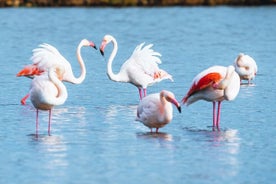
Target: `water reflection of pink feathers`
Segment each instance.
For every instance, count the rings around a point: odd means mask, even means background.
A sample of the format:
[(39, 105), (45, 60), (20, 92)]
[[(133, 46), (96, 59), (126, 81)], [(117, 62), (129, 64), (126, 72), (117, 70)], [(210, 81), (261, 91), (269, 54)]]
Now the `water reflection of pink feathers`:
[(180, 105), (175, 98), (174, 94), (171, 92), (163, 90), (159, 93), (151, 94), (143, 98), (140, 102), (137, 108), (137, 114), (136, 121), (140, 121), (141, 122), (152, 130), (152, 128), (156, 128), (156, 132), (158, 132), (158, 129), (164, 126), (170, 122), (172, 120), (173, 116), (173, 109), (172, 104), (174, 104), (177, 108), (180, 113), (181, 111), (181, 107)]
[[(125, 82), (130, 83), (134, 85), (138, 88), (139, 92), (140, 99), (146, 96), (146, 91), (147, 87), (161, 81), (165, 79), (169, 79), (173, 82), (172, 76), (165, 71), (159, 68), (158, 66), (161, 62), (160, 58), (161, 54), (151, 49), (153, 45), (151, 44), (144, 46), (144, 42), (136, 47), (132, 54), (129, 58), (121, 67), (119, 73), (114, 74), (112, 70), (112, 63), (117, 53), (118, 47), (116, 39), (110, 35), (105, 35), (102, 42), (100, 49), (103, 56), (104, 54), (104, 50), (107, 44), (111, 42), (113, 45), (113, 49), (111, 54), (108, 60), (107, 67), (107, 74), (110, 79), (117, 82)], [(144, 94), (142, 96), (142, 90)]]
[[(60, 53), (54, 46), (44, 43), (45, 44), (40, 44), (39, 47), (33, 50), (33, 54), (31, 58), (31, 59), (33, 63), (32, 65), (25, 66), (22, 70), (17, 73), (17, 76), (25, 76), (31, 78), (35, 76), (40, 75), (44, 72), (46, 72), (52, 67), (58, 64), (58, 65), (62, 65), (64, 68), (64, 74), (62, 78), (63, 81), (69, 82), (74, 84), (78, 84), (82, 83), (85, 78), (86, 74), (86, 70), (84, 62), (81, 55), (81, 49), (84, 45), (85, 47), (90, 46), (96, 49), (96, 47), (94, 43), (86, 39), (82, 39), (84, 40), (81, 40), (77, 48), (77, 58), (80, 65), (81, 72), (79, 77), (76, 78), (73, 73), (73, 71), (70, 62), (63, 57)], [(29, 95), (28, 93), (26, 96), (22, 98), (21, 103), (25, 104), (26, 99), (30, 96)]]

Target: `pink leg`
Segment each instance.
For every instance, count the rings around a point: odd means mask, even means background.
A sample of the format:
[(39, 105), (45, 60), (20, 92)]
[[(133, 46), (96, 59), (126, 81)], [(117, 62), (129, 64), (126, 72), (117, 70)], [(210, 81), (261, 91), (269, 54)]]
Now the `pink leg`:
[(217, 102), (213, 101), (213, 132), (215, 130), (216, 124), (216, 103)]
[(138, 87), (140, 100), (142, 100), (142, 90), (143, 89), (139, 88)]
[(49, 111), (49, 116), (48, 129), (48, 135), (50, 136), (51, 122), (51, 117), (52, 113), (51, 112), (51, 108)]
[(38, 137), (38, 129), (39, 125), (38, 120), (38, 116), (39, 110), (37, 108), (36, 117), (36, 137)]
[(24, 105), (26, 104), (26, 100), (29, 98), (30, 94), (29, 93), (21, 99), (21, 104)]
[(219, 101), (218, 103), (217, 116), (217, 120), (216, 125), (218, 132), (220, 129), (219, 130), (220, 117), (220, 113), (221, 105), (221, 101)]
[(144, 95), (145, 98), (147, 94), (147, 89), (145, 88), (143, 89)]

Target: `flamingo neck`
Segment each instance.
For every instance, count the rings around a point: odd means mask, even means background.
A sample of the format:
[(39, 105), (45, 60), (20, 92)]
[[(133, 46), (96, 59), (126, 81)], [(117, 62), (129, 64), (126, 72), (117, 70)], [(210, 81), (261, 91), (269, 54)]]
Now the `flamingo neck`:
[(221, 89), (223, 90), (227, 88), (231, 80), (232, 76), (234, 72), (234, 68), (233, 66), (229, 66), (226, 71), (226, 75), (225, 75), (224, 79), (222, 79), (220, 83), (218, 85), (217, 89)]
[(113, 49), (110, 56), (108, 60), (107, 67), (107, 74), (110, 80), (112, 80), (118, 82), (122, 82), (121, 78), (119, 74), (118, 72), (118, 74), (114, 74), (112, 68), (112, 64), (114, 59), (116, 55), (118, 50), (118, 46), (117, 41), (113, 38), (111, 41), (113, 45)]
[(168, 122), (172, 119), (172, 110), (171, 112), (172, 107), (166, 99), (163, 93), (161, 91), (160, 96), (160, 103), (161, 101), (160, 113), (163, 115), (159, 117), (163, 119), (163, 121)]
[(79, 63), (81, 71), (81, 73), (79, 77), (77, 78), (73, 75), (72, 81), (71, 82), (75, 84), (79, 84), (83, 82), (86, 76), (86, 69), (83, 59), (81, 55), (81, 48), (84, 46), (82, 45), (84, 44), (80, 43), (77, 48), (76, 55), (77, 55), (77, 59)]
[(54, 68), (51, 68), (48, 73), (48, 76), (51, 82), (53, 82), (53, 84), (57, 87), (58, 91), (58, 96), (50, 98), (49, 97), (49, 102), (47, 103), (54, 105), (62, 105), (66, 100), (68, 96), (67, 90), (65, 86), (57, 77), (55, 73)]

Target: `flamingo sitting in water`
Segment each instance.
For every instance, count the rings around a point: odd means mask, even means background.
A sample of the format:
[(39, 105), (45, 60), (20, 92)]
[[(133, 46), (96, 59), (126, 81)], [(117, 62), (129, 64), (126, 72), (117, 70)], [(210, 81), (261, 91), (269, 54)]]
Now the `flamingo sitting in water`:
[[(159, 68), (158, 66), (161, 62), (160, 58), (161, 54), (151, 49), (151, 47), (154, 45), (150, 44), (144, 47), (144, 43), (138, 45), (129, 58), (121, 67), (120, 72), (116, 74), (113, 73), (112, 68), (112, 63), (117, 53), (118, 47), (116, 39), (110, 35), (105, 35), (102, 41), (100, 49), (102, 55), (104, 55), (104, 49), (108, 43), (112, 42), (113, 46), (113, 50), (108, 60), (107, 67), (107, 74), (110, 79), (117, 82), (126, 82), (130, 83), (134, 85), (138, 88), (139, 92), (140, 100), (146, 96), (146, 90), (147, 86), (151, 85), (157, 82), (159, 82), (165, 79), (169, 79), (173, 82), (172, 76), (165, 71)], [(141, 94), (143, 89), (143, 95)]]
[[(193, 80), (192, 85), (185, 97), (181, 100), (184, 104), (189, 105), (199, 100), (209, 101), (213, 102), (213, 130), (215, 130), (215, 126), (219, 131), (220, 113), (221, 103), (224, 99), (229, 101), (235, 99), (239, 92), (240, 86), (240, 79), (233, 66), (224, 67), (222, 66), (213, 66), (198, 74)], [(217, 117), (216, 114), (216, 103), (218, 103), (217, 112)]]
[(38, 116), (39, 110), (48, 110), (49, 112), (48, 131), (48, 135), (50, 135), (51, 115), (52, 108), (57, 105), (61, 105), (66, 101), (68, 94), (67, 95), (67, 90), (63, 83), (62, 83), (60, 79), (63, 75), (65, 71), (64, 70), (63, 66), (58, 66), (54, 67), (51, 67), (48, 71), (48, 72), (35, 77), (32, 81), (29, 93), (30, 95), (30, 99), (33, 105), (37, 110), (36, 115), (36, 136), (38, 132)]
[(257, 69), (257, 65), (254, 59), (248, 55), (246, 55), (242, 53), (240, 53), (237, 58), (236, 58), (234, 62), (234, 66), (236, 71), (239, 75), (241, 80), (247, 80), (248, 82), (248, 84), (250, 84), (250, 80), (254, 79), (257, 73), (258, 67)]
[(152, 128), (156, 128), (156, 133), (158, 133), (158, 129), (165, 126), (167, 124), (172, 120), (173, 116), (173, 109), (172, 104), (174, 104), (177, 108), (180, 113), (181, 113), (181, 107), (177, 100), (175, 98), (174, 94), (169, 91), (163, 90), (159, 93), (151, 94), (143, 98), (140, 102), (137, 108), (137, 116), (135, 120), (141, 122), (146, 126), (150, 128), (152, 133)]
[[(96, 49), (97, 49), (95, 44), (91, 41), (86, 40), (88, 39), (85, 39), (81, 40), (77, 48), (76, 55), (77, 53), (77, 58), (80, 65), (81, 71), (81, 75), (77, 78), (74, 76), (71, 65), (60, 53), (56, 48), (51, 45), (45, 43), (39, 45), (39, 48), (34, 49), (33, 52), (31, 59), (33, 63), (32, 65), (25, 66), (21, 71), (17, 73), (17, 77), (21, 76), (25, 76), (31, 78), (35, 76), (39, 75), (46, 71), (46, 72), (52, 67), (58, 64), (58, 65), (62, 65), (64, 68), (64, 74), (62, 80), (68, 82), (75, 84), (79, 84), (83, 82), (85, 78), (86, 74), (86, 68), (83, 60), (81, 54), (81, 49), (84, 45), (85, 47), (90, 46)], [(21, 104), (26, 104), (26, 101), (30, 94), (27, 94), (26, 96), (21, 99)]]

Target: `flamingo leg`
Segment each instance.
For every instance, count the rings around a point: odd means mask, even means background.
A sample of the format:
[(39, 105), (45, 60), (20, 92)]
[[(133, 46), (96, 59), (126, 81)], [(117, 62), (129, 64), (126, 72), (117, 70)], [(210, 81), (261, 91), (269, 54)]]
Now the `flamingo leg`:
[(52, 113), (50, 108), (49, 112), (49, 116), (48, 129), (48, 135), (50, 136), (51, 123), (51, 119)]
[(159, 128), (156, 128), (156, 133), (158, 133)]
[(216, 103), (217, 102), (213, 101), (213, 132), (215, 130), (216, 124)]
[(38, 135), (38, 129), (39, 125), (38, 120), (38, 116), (39, 110), (37, 108), (36, 115), (36, 138)]
[(144, 97), (146, 97), (147, 93), (147, 89), (145, 88), (143, 89)]
[(142, 100), (142, 89), (140, 88), (138, 88), (140, 100)]
[(26, 100), (29, 98), (30, 94), (29, 93), (21, 99), (21, 104), (24, 105), (26, 104)]
[(217, 115), (217, 120), (216, 125), (218, 132), (220, 130), (219, 126), (220, 120), (220, 113), (221, 105), (221, 101), (218, 102)]

